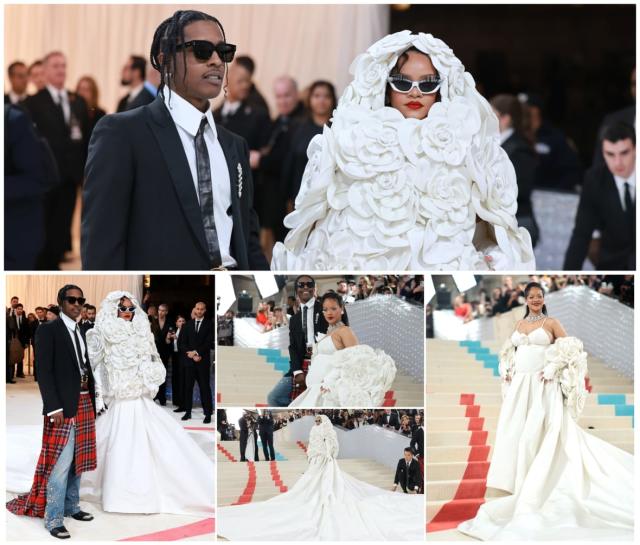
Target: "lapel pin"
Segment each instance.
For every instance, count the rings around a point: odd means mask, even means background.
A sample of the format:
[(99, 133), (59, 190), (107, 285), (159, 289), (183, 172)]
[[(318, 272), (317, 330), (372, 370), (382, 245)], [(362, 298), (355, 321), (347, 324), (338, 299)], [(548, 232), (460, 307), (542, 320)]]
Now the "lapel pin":
[(238, 198), (242, 198), (243, 180), (243, 172), (242, 167), (240, 163), (238, 163), (237, 166), (237, 170), (238, 178), (237, 182), (238, 194)]

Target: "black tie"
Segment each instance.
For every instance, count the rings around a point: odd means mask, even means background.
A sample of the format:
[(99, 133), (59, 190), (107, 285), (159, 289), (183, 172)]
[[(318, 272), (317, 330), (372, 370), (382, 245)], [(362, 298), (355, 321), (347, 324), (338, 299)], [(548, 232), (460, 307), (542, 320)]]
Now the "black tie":
[(86, 376), (87, 372), (87, 363), (82, 356), (82, 351), (80, 342), (78, 334), (78, 328), (77, 324), (74, 330), (74, 335), (77, 353), (78, 361), (80, 367), (82, 371), (81, 374)]
[(196, 333), (198, 333), (200, 328), (201, 321), (199, 320), (197, 320), (196, 323)]
[(57, 107), (62, 118), (66, 126), (67, 122), (64, 112), (63, 101), (63, 97), (61, 92), (58, 93), (58, 98)]
[(208, 149), (204, 137), (204, 132), (208, 124), (207, 118), (203, 117), (195, 139), (196, 162), (198, 182), (198, 189), (201, 214), (203, 222), (209, 255), (212, 268), (217, 268), (222, 265), (222, 261), (214, 216), (213, 196), (212, 187), (211, 169)]
[(302, 319), (303, 329), (305, 340), (305, 344), (308, 344), (309, 340), (308, 339), (307, 318), (307, 307), (303, 305), (302, 310), (303, 314)]

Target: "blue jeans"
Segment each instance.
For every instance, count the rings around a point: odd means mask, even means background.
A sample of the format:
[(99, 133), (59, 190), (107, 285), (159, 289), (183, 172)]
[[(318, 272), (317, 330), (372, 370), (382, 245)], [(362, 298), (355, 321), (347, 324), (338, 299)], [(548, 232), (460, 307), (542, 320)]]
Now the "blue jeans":
[(46, 502), (44, 521), (45, 529), (50, 530), (64, 525), (64, 516), (70, 516), (80, 511), (79, 502), (80, 475), (76, 475), (74, 463), (75, 441), (75, 426), (72, 425), (68, 441), (54, 467), (47, 483)]
[(292, 389), (292, 376), (287, 377), (282, 377), (272, 390), (270, 392), (267, 397), (267, 402), (269, 407), (287, 407), (291, 402), (290, 398)]

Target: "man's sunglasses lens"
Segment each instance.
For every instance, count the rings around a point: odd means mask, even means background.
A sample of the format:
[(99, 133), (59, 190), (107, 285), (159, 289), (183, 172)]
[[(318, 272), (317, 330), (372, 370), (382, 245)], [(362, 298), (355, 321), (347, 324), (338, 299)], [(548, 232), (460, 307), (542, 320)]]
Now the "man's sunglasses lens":
[(193, 41), (193, 50), (195, 57), (199, 60), (205, 61), (210, 59), (214, 52), (217, 52), (221, 60), (226, 63), (230, 62), (233, 60), (236, 48), (235, 45), (224, 43), (214, 44), (207, 41)]
[(86, 300), (85, 298), (81, 297), (68, 296), (64, 298), (67, 301), (71, 304), (73, 305), (77, 303), (81, 305), (85, 304)]
[(308, 287), (306, 288), (311, 288), (315, 286), (315, 283), (313, 282), (298, 282), (298, 288), (303, 288)]

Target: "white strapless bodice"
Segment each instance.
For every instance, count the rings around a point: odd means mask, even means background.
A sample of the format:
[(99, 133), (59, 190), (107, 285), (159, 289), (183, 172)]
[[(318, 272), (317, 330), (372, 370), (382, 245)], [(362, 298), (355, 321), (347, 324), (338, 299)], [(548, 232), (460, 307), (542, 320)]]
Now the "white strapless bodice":
[(326, 335), (318, 332), (317, 337), (318, 341), (314, 347), (314, 356), (321, 355), (332, 355), (338, 350), (335, 345), (330, 335)]
[(552, 343), (549, 333), (540, 326), (529, 333), (523, 333), (517, 330), (512, 333), (511, 340), (516, 347), (515, 360), (515, 373), (535, 373), (541, 371), (544, 367), (545, 363), (544, 352)]

